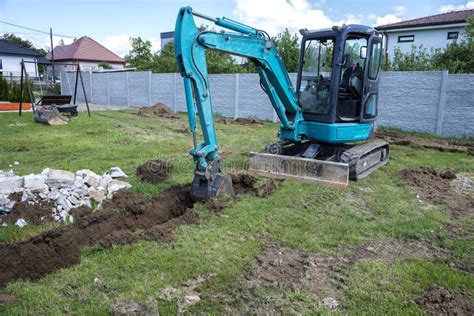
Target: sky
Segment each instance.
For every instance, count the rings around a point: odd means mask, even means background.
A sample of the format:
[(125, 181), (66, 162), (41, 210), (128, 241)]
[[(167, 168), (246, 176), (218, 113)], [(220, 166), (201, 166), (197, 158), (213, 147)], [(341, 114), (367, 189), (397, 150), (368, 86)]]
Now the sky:
[[(123, 57), (130, 49), (130, 37), (139, 37), (151, 41), (154, 50), (160, 50), (160, 33), (174, 30), (176, 16), (180, 7), (191, 6), (193, 10), (214, 17), (227, 17), (267, 31), (271, 35), (275, 35), (287, 28), (293, 33), (302, 28), (316, 29), (344, 23), (355, 23), (375, 26), (455, 10), (470, 8), (474, 9), (474, 1), (458, 0), (338, 0), (178, 0), (174, 1), (170, 0), (0, 0), (0, 21), (16, 24), (47, 32), (52, 28), (54, 33), (62, 36), (54, 36), (55, 46), (62, 39), (65, 44), (71, 43), (74, 37), (89, 36)], [(39, 33), (0, 23), (0, 33), (13, 33), (31, 41), (38, 47), (45, 48), (49, 46), (49, 35)], [(198, 24), (209, 24), (210, 22), (197, 20)]]

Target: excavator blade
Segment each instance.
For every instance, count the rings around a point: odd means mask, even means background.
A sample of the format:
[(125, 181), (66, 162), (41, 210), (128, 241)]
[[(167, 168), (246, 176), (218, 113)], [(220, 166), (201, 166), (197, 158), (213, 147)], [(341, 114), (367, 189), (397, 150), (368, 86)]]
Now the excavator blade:
[(320, 160), (263, 153), (250, 152), (250, 157), (249, 172), (263, 176), (278, 178), (289, 178), (311, 183), (323, 183), (343, 187), (348, 186), (349, 176), (349, 165), (345, 163)]

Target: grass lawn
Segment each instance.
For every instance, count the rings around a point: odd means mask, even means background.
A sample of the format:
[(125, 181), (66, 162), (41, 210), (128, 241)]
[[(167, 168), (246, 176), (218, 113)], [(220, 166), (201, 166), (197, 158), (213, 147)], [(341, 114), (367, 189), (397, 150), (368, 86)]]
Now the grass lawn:
[[(415, 149), (411, 147), (393, 145), (389, 164), (363, 181), (350, 183), (349, 188), (341, 189), (286, 180), (269, 196), (262, 198), (248, 194), (227, 202), (229, 206), (218, 214), (210, 213), (204, 204), (195, 204), (194, 208), (200, 217), (199, 223), (178, 228), (171, 242), (161, 243), (142, 241), (105, 250), (99, 247), (87, 247), (82, 250), (81, 264), (48, 275), (37, 281), (16, 281), (8, 284), (4, 291), (18, 298), (14, 303), (0, 305), (1, 314), (106, 314), (115, 312), (119, 304), (135, 304), (145, 311), (172, 314), (185, 310), (190, 313), (277, 313), (290, 314), (335, 312), (347, 314), (424, 313), (424, 309), (415, 301), (434, 284), (473, 300), (474, 280), (471, 269), (474, 259), (473, 215), (453, 219), (442, 206), (418, 201), (416, 188), (406, 186), (399, 176), (400, 169), (424, 166), (432, 167), (440, 171), (449, 168), (468, 176), (474, 176), (474, 158), (468, 154)], [(193, 163), (188, 151), (192, 143), (191, 136), (183, 132), (187, 126), (186, 116), (175, 119), (138, 117), (129, 111), (100, 111), (89, 117), (82, 113), (67, 125), (51, 127), (33, 123), (30, 112), (20, 117), (15, 113), (0, 113), (0, 133), (3, 137), (0, 152), (0, 169), (8, 170), (13, 161), (19, 161), (20, 165), (14, 167), (15, 173), (22, 175), (40, 171), (47, 167), (74, 171), (85, 168), (101, 173), (114, 166), (120, 166), (128, 175), (134, 191), (152, 197), (171, 186), (191, 183), (193, 176)], [(221, 153), (225, 152), (224, 165), (227, 172), (245, 168), (248, 151), (261, 151), (265, 144), (276, 139), (277, 125), (270, 123), (248, 126), (218, 123), (217, 130)], [(175, 166), (168, 181), (157, 185), (142, 183), (135, 175), (136, 167), (148, 160), (157, 158), (171, 160)], [(303, 274), (299, 278), (283, 274), (268, 281), (254, 271), (282, 273), (274, 261), (269, 268), (260, 263), (271, 257), (270, 249), (279, 254), (291, 254), (296, 263), (287, 267)], [(17, 243), (59, 224), (42, 226), (0, 227), (0, 244)], [(179, 293), (187, 291), (199, 295), (200, 301), (187, 307)], [(331, 296), (340, 304), (333, 312), (323, 304), (324, 298)], [(174, 295), (165, 295), (171, 287), (178, 290)], [(198, 283), (195, 287), (189, 286), (190, 281)]]

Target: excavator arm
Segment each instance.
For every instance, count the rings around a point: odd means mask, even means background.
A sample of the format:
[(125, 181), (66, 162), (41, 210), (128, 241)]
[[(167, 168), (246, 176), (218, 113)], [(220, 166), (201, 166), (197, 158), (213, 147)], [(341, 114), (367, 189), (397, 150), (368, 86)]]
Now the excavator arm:
[[(256, 64), (258, 71), (262, 88), (268, 96), (281, 122), (281, 129), (297, 138), (297, 124), (303, 119), (300, 108), (297, 102), (297, 97), (285, 66), (270, 39), (264, 32), (226, 18), (219, 18), (215, 19), (192, 11), (190, 7), (180, 8), (175, 29), (175, 52), (180, 73), (183, 78), (190, 131), (193, 135), (194, 148), (189, 151), (196, 164), (194, 181), (191, 190), (191, 194), (194, 198), (199, 200), (226, 194), (233, 194), (230, 178), (221, 173), (219, 159), (218, 146), (215, 129), (205, 51), (210, 49), (247, 58)], [(194, 15), (213, 22), (218, 26), (234, 32), (228, 32), (200, 31), (194, 22)], [(196, 110), (198, 115), (204, 139), (203, 143), (198, 144), (196, 136)]]

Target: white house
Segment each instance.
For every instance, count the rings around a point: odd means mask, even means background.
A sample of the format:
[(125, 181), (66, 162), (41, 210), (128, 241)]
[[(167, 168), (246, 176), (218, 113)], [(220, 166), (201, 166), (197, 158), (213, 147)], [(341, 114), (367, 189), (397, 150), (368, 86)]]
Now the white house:
[(465, 28), (467, 24), (467, 20), (474, 15), (474, 9), (466, 10), (456, 11), (409, 20), (386, 25), (376, 26), (376, 29), (384, 33), (385, 43), (387, 50), (388, 57), (392, 58), (397, 47), (404, 53), (410, 52), (413, 45), (417, 47), (421, 45), (430, 53), (432, 49), (444, 48), (453, 41), (462, 39), (465, 34)]
[(27, 63), (30, 62), (35, 62), (46, 63), (48, 62), (46, 58), (40, 55), (36, 51), (29, 49), (27, 49), (5, 40), (0, 40), (0, 72), (3, 76), (7, 77), (11, 75), (14, 77), (17, 77), (21, 75), (21, 60), (28, 61), (25, 64), (26, 69), (30, 77), (37, 77), (39, 76), (37, 64), (35, 63)]

